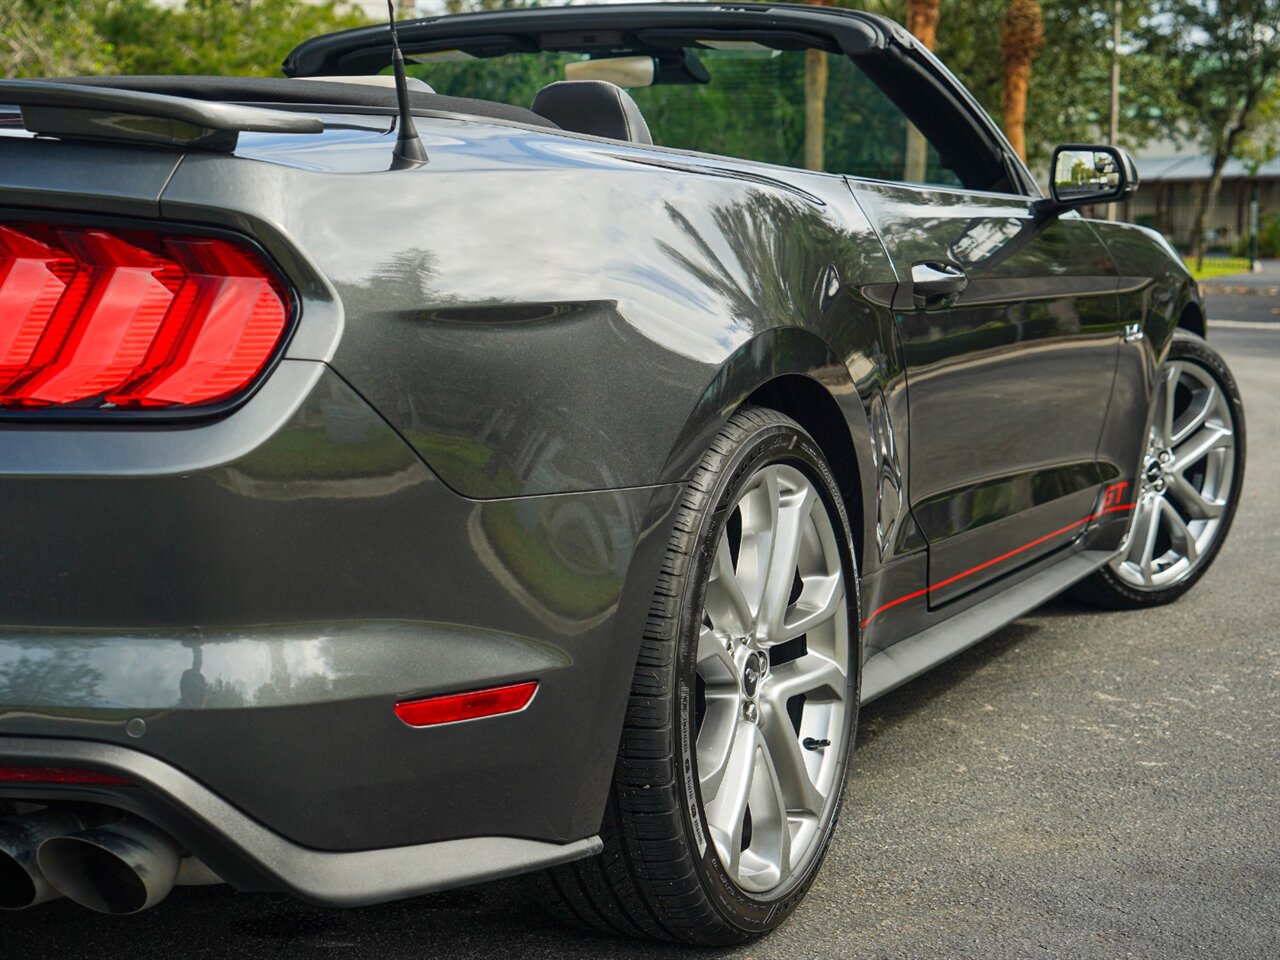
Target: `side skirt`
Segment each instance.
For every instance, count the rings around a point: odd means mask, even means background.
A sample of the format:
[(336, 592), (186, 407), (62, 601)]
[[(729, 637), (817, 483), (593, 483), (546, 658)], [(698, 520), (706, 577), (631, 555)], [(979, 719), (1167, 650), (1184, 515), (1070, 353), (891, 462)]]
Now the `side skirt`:
[(1085, 550), (1071, 555), (1050, 567), (976, 605), (872, 655), (863, 666), (862, 704), (868, 703), (970, 647), (1005, 625), (1059, 594), (1111, 560), (1114, 552), (1103, 550)]

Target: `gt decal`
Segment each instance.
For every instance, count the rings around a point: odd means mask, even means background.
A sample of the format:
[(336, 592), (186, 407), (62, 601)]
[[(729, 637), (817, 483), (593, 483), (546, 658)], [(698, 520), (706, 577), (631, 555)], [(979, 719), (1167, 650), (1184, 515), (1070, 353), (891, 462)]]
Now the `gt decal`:
[(1105, 489), (1102, 500), (1102, 505), (1103, 509), (1114, 507), (1120, 505), (1123, 495), (1124, 490), (1130, 485), (1125, 481), (1110, 486)]

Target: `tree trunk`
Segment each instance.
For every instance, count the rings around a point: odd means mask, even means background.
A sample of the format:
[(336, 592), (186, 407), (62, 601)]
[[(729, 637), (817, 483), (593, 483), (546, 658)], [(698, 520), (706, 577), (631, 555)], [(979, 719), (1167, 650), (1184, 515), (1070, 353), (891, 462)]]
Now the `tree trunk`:
[(930, 50), (936, 49), (936, 36), (940, 13), (940, 0), (908, 0), (906, 12), (907, 26), (910, 32)]
[(828, 82), (828, 67), (827, 56), (824, 51), (810, 49), (805, 52), (805, 122), (804, 165), (807, 170), (825, 171), (824, 145), (825, 133), (825, 100)]
[[(1112, 15), (1112, 41), (1110, 75), (1110, 104), (1109, 143), (1118, 146), (1119, 138), (1120, 98), (1120, 54), (1123, 0), (1114, 0)], [(1117, 221), (1119, 206), (1115, 201), (1106, 206), (1106, 220)], [(1126, 200), (1126, 214), (1129, 208)]]
[(1260, 86), (1249, 92), (1234, 119), (1226, 128), (1222, 137), (1215, 138), (1210, 180), (1201, 188), (1191, 241), (1190, 255), (1197, 261), (1197, 270), (1203, 270), (1204, 247), (1203, 236), (1206, 223), (1213, 213), (1222, 182), (1225, 165), (1235, 152), (1238, 140), (1248, 131), (1251, 115), (1264, 88)]
[[(908, 0), (906, 12), (907, 28), (929, 51), (936, 48), (937, 27), (940, 16), (940, 0)], [(907, 127), (903, 180), (919, 184), (925, 182), (927, 174), (927, 145), (923, 136), (915, 126), (909, 123)]]
[(1204, 250), (1204, 235), (1207, 222), (1214, 212), (1222, 183), (1224, 168), (1230, 156), (1230, 148), (1225, 141), (1215, 151), (1212, 161), (1211, 176), (1201, 187), (1192, 234), (1191, 255), (1196, 261), (1197, 272), (1203, 270)]
[[(805, 109), (804, 165), (806, 169), (821, 171), (825, 170), (824, 146), (825, 142), (825, 101), (828, 84), (828, 64), (826, 52), (810, 49), (805, 51), (805, 73), (804, 77)], [(832, 0), (805, 0), (809, 5), (828, 6)]]
[(1043, 43), (1043, 16), (1038, 0), (1010, 0), (1002, 24), (1003, 90), (1004, 130), (1011, 145), (1022, 159), (1026, 160), (1025, 124), (1028, 91), (1033, 61)]
[(1025, 126), (1027, 95), (1031, 71), (1029, 62), (1006, 65), (1004, 72), (1003, 102), (1004, 114), (1004, 130), (1011, 146), (1022, 159), (1026, 161)]

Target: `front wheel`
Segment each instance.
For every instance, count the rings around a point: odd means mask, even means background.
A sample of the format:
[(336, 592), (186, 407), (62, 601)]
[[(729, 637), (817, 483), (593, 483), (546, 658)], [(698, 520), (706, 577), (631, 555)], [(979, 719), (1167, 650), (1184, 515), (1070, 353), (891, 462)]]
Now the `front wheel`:
[(606, 850), (599, 858), (553, 869), (543, 881), (559, 915), (601, 930), (706, 945), (733, 945), (770, 931), (785, 919), (813, 881), (829, 843), (840, 806), (858, 707), (857, 591), (848, 520), (832, 473), (814, 440), (794, 420), (772, 410), (750, 407), (733, 415), (705, 455), (684, 496), (646, 626), (602, 832)]
[(1200, 336), (1178, 329), (1158, 375), (1148, 442), (1138, 477), (1136, 507), (1120, 553), (1110, 564), (1076, 587), (1074, 595), (1090, 603), (1118, 609), (1142, 608), (1172, 602), (1192, 587), (1209, 568), (1225, 540), (1236, 510), (1245, 467), (1245, 424), (1242, 398), (1226, 363)]

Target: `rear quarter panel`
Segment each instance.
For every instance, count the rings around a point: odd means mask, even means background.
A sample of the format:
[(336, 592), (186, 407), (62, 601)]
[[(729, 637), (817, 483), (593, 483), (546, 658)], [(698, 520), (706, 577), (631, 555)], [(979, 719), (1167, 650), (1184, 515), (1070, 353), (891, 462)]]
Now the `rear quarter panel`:
[[(255, 237), (296, 285), (303, 314), (278, 371), (299, 371), (298, 388), (272, 400), (278, 376), (226, 420), (166, 431), (4, 430), (0, 560), (42, 537), (41, 559), (15, 574), (0, 614), (0, 643), (13, 658), (77, 649), (103, 677), (92, 693), (46, 683), (1, 697), (0, 732), (129, 742), (124, 720), (144, 715), (149, 731), (144, 747), (212, 785), (270, 827), (308, 846), (355, 849), (486, 833), (571, 840), (597, 829), (640, 637), (680, 486), (714, 431), (760, 384), (788, 373), (820, 381), (845, 416), (866, 498), (875, 496), (866, 407), (886, 415), (886, 394), (905, 402), (890, 313), (894, 273), (840, 178), (764, 169), (510, 127), (433, 119), (422, 123), (432, 161), (420, 170), (387, 172), (391, 141), (383, 134), (292, 150), (246, 135), (239, 156), (171, 155), (153, 191), (109, 212), (229, 228)], [(443, 692), (500, 675), (473, 632), (543, 651), (566, 669), (537, 669), (547, 688), (521, 720), (527, 735), (495, 748), (475, 729), (424, 739), (393, 721), (392, 698)], [(292, 684), (255, 682), (264, 651), (309, 650), (318, 632), (346, 638), (357, 663)], [(194, 650), (207, 645), (209, 682), (289, 690), (289, 703), (183, 701)], [(20, 195), (22, 205), (93, 211), (50, 176)], [(342, 474), (351, 433), (394, 458)], [(387, 621), (410, 625), (391, 680), (378, 640)], [(157, 656), (145, 677), (131, 678), (127, 664), (142, 646)], [(424, 798), (422, 770), (455, 785)], [(350, 817), (376, 795), (380, 818)], [(565, 575), (546, 576), (548, 555), (564, 561)], [(517, 560), (497, 558), (495, 529)]]
[(692, 468), (714, 426), (760, 382), (788, 372), (816, 376), (842, 401), (852, 434), (866, 436), (865, 405), (895, 376), (896, 348), (883, 288), (895, 280), (882, 248), (838, 177), (766, 168), (520, 128), (434, 119), (422, 125), (431, 162), (415, 171), (349, 173), (191, 156), (176, 173), (162, 200), (165, 214), (173, 218), (234, 220), (287, 237), (334, 289), (342, 305), (342, 330), (331, 349), (317, 336), (307, 357), (326, 360), (377, 408), (451, 488), (471, 498), (494, 498), (646, 485), (679, 480)]

